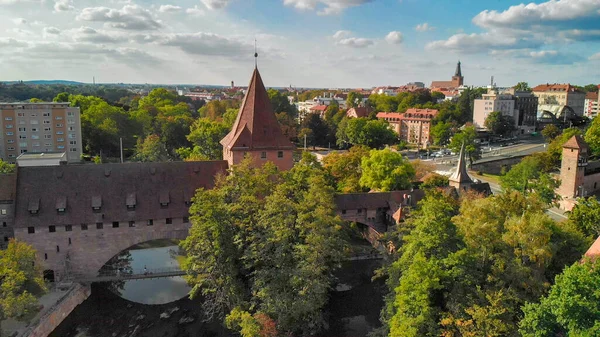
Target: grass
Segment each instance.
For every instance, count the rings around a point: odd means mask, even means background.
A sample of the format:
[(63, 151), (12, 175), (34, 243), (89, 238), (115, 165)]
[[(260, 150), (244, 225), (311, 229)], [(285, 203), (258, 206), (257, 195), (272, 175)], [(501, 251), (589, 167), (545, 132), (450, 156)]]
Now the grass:
[(478, 177), (482, 177), (486, 180), (495, 184), (499, 185), (500, 183), (500, 176), (486, 173), (480, 174), (477, 173), (472, 171), (471, 174)]

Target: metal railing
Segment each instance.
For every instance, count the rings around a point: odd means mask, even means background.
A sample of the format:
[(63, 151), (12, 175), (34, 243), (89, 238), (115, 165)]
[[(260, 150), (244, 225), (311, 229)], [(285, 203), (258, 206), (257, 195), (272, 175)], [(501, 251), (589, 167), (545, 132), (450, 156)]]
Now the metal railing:
[(104, 282), (121, 281), (141, 279), (162, 278), (180, 276), (187, 274), (179, 267), (168, 267), (166, 268), (146, 268), (129, 272), (112, 271), (110, 272), (102, 272), (95, 276), (72, 274), (71, 277), (74, 281), (86, 283), (99, 282)]

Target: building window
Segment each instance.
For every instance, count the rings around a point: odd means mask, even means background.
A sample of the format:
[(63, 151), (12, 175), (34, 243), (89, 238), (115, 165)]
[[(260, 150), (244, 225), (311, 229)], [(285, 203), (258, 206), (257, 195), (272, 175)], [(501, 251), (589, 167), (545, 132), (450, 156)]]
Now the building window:
[(8, 121), (12, 121), (12, 117), (5, 117), (5, 120)]
[(56, 116), (55, 119), (57, 120), (61, 120), (64, 118), (61, 116)]
[(2, 227), (7, 227), (7, 222), (2, 222)]
[(84, 231), (88, 230), (88, 225), (86, 224), (81, 224), (81, 230)]
[(62, 123), (58, 123), (57, 122), (56, 127), (63, 127), (63, 124)]
[(72, 231), (72, 225), (65, 225), (65, 231), (70, 232), (68, 231)]
[(56, 249), (57, 253), (61, 252), (60, 251), (60, 248), (57, 244)]
[(113, 222), (112, 223), (112, 227), (115, 228), (119, 228), (119, 222), (117, 221)]
[(267, 152), (263, 151), (262, 153), (261, 151), (261, 159), (266, 159), (267, 157)]
[(12, 136), (15, 134), (12, 132), (6, 132), (6, 135), (8, 136)]
[(34, 234), (35, 232), (35, 227), (28, 227), (28, 234)]
[(101, 222), (97, 223), (96, 224), (96, 228), (99, 229), (103, 229), (103, 223), (99, 223)]
[(56, 134), (58, 135), (62, 135), (65, 133), (62, 131), (57, 131)]
[(278, 151), (278, 158), (283, 158), (284, 156), (283, 151)]
[(189, 223), (189, 217), (183, 217), (183, 223)]
[(44, 259), (47, 260), (48, 258), (48, 256), (46, 252), (44, 255)]
[(44, 117), (49, 117), (50, 115), (50, 113), (48, 112), (44, 113), (43, 114)]
[(9, 237), (5, 236), (4, 238), (4, 242), (8, 242), (9, 241)]
[(51, 233), (56, 232), (56, 226), (52, 225), (50, 226), (49, 227), (49, 232)]
[(129, 221), (129, 227), (135, 227), (135, 221)]
[(8, 129), (12, 129), (13, 127), (13, 125), (12, 124), (8, 124), (4, 127)]
[(360, 214), (362, 214), (362, 209), (358, 209), (357, 213)]
[(147, 222), (147, 226), (153, 226), (153, 220), (151, 219), (150, 218)]
[(0, 214), (3, 215), (7, 215), (7, 210), (6, 209), (2, 209), (1, 211), (0, 209)]
[(342, 210), (342, 214), (346, 214), (346, 210)]
[(166, 224), (172, 224), (172, 218), (166, 218)]
[(17, 129), (21, 132), (26, 132), (26, 128), (24, 127), (20, 127)]
[(71, 238), (68, 238), (68, 245), (71, 245), (72, 243)]
[(67, 111), (67, 116), (74, 116), (75, 115), (74, 112), (70, 111), (68, 113)]

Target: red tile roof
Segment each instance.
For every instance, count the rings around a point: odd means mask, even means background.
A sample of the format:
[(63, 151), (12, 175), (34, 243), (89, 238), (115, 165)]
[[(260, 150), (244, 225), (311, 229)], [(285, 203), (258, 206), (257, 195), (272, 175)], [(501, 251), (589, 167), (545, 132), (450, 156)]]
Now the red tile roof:
[(583, 139), (580, 135), (573, 135), (567, 142), (563, 144), (563, 148), (580, 149), (587, 149), (588, 147), (584, 140)]
[(556, 84), (545, 84), (539, 85), (533, 88), (532, 91), (535, 92), (578, 92), (578, 91), (575, 87), (570, 85), (571, 84), (558, 84), (554, 83)]
[(322, 111), (324, 112), (327, 108), (329, 106), (325, 105), (316, 105), (318, 106), (311, 107), (310, 110), (313, 111)]
[(367, 107), (358, 107), (356, 108), (352, 108), (347, 111), (347, 116), (353, 116), (351, 117), (357, 116), (355, 117), (361, 118), (368, 117), (370, 113), (370, 109)]
[(294, 148), (294, 146), (286, 136), (282, 132), (270, 102), (269, 98), (258, 69), (255, 69), (245, 97), (232, 129), (230, 133), (221, 140), (221, 144), (226, 148), (265, 149), (273, 149)]
[(596, 240), (590, 247), (584, 255), (587, 257), (591, 257), (598, 258), (596, 257), (600, 256), (600, 238), (599, 236)]
[(397, 118), (401, 120), (418, 120), (429, 121), (435, 117), (438, 113), (438, 110), (432, 109), (418, 109), (410, 108), (405, 113), (391, 112), (380, 112), (377, 114), (377, 118)]
[(598, 100), (598, 92), (589, 92), (587, 93), (585, 98), (591, 100)]

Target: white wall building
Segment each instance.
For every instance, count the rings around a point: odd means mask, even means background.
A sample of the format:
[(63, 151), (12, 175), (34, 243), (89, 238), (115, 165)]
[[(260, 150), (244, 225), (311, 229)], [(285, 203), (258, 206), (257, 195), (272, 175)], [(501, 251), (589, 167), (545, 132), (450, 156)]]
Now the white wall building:
[(476, 127), (480, 129), (485, 129), (485, 121), (491, 112), (501, 112), (503, 115), (512, 117), (515, 121), (515, 126), (517, 125), (518, 115), (518, 110), (515, 109), (515, 98), (510, 94), (500, 93), (498, 89), (494, 87), (488, 87), (488, 93), (483, 95), (481, 99), (477, 99), (474, 101), (473, 122)]

